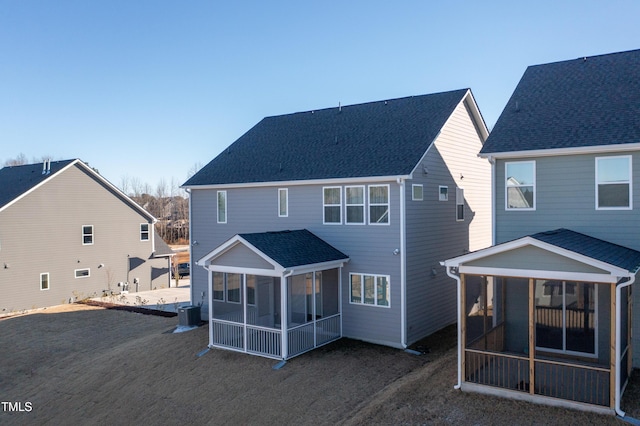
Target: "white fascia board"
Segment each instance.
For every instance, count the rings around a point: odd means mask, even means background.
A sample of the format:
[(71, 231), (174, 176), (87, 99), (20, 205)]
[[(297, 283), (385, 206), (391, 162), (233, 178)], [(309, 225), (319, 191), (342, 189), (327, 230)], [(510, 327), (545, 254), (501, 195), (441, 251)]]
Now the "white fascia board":
[[(465, 268), (464, 264), (469, 262), (516, 249), (527, 246), (533, 246), (558, 255), (564, 257), (610, 272), (610, 275), (594, 274), (588, 274), (591, 275), (621, 277), (629, 277), (633, 274), (626, 270), (615, 266), (592, 258), (527, 236), (516, 240), (504, 243), (444, 261), (440, 264), (447, 267), (458, 267), (460, 271)], [(492, 268), (496, 270), (505, 271), (508, 269), (500, 268)], [(504, 273), (499, 274), (504, 276)]]
[(197, 185), (181, 186), (181, 188), (192, 190), (209, 189), (249, 188), (266, 187), (281, 187), (296, 186), (319, 185), (335, 185), (361, 183), (395, 182), (399, 179), (409, 179), (412, 175), (393, 175), (395, 176), (363, 177), (327, 179), (307, 180), (278, 181), (262, 182), (240, 183), (223, 184)]
[(286, 276), (305, 274), (306, 273), (331, 269), (344, 267), (342, 266), (349, 261), (348, 257), (347, 259), (317, 263), (316, 264), (304, 265), (293, 267), (287, 268)]
[(545, 149), (507, 152), (483, 153), (477, 154), (483, 158), (508, 159), (517, 158), (540, 157), (574, 155), (587, 154), (598, 154), (615, 153), (633, 151), (640, 151), (640, 143), (635, 143), (631, 144), (622, 144), (564, 148)]
[(472, 92), (469, 88), (467, 92), (463, 101), (469, 98), (471, 102), (470, 103), (472, 107), (472, 113), (478, 127), (481, 131), (483, 139), (482, 141), (483, 145), (489, 135), (489, 131), (487, 127), (481, 112), (476, 102)]
[(494, 276), (516, 277), (521, 278), (547, 279), (560, 280), (575, 281), (594, 282), (616, 284), (620, 277), (607, 274), (587, 273), (564, 271), (545, 270), (523, 269), (501, 268), (466, 266), (460, 266), (458, 270), (459, 274)]
[[(216, 258), (230, 250), (237, 245), (240, 244), (244, 245), (257, 255), (273, 266), (275, 270), (280, 270), (280, 276), (284, 268), (275, 261), (262, 252), (239, 235), (236, 235), (225, 242), (196, 262), (197, 265), (206, 267), (210, 267), (212, 265), (207, 265), (208, 262)], [(223, 266), (218, 265), (214, 268), (222, 268)], [(243, 269), (250, 269), (248, 268), (236, 268), (236, 270)]]
[(212, 272), (221, 272), (241, 274), (264, 276), (275, 277), (281, 277), (286, 269), (280, 268), (273, 270), (268, 269), (252, 268), (238, 267), (215, 265), (206, 265), (204, 268)]

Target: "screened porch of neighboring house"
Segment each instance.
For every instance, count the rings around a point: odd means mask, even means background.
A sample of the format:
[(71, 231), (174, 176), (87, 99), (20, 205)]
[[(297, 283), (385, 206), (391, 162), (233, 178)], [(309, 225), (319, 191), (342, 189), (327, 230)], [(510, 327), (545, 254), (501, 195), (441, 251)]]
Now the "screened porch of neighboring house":
[[(460, 319), (459, 338), (459, 379), (462, 389), (533, 400), (537, 402), (610, 412), (619, 404), (631, 370), (631, 286), (640, 261), (640, 253), (562, 229), (559, 234), (535, 235), (446, 261), (450, 274), (458, 273)], [(587, 253), (608, 253), (603, 257), (586, 257)], [(578, 246), (584, 254), (571, 250)]]
[(209, 280), (209, 346), (228, 349), (278, 359), (288, 359), (340, 338), (342, 333), (340, 295), (341, 289), (341, 267), (349, 258), (307, 230), (237, 235), (214, 250), (197, 263), (208, 270)]

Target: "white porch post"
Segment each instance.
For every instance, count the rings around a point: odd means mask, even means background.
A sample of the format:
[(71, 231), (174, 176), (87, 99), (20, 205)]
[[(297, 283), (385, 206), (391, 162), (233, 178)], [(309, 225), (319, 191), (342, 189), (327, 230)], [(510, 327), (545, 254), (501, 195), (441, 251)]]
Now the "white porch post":
[(213, 297), (212, 293), (213, 289), (213, 271), (207, 268), (208, 280), (208, 314), (209, 336), (209, 347), (213, 347), (214, 342), (213, 339)]
[(241, 300), (243, 308), (243, 346), (245, 353), (248, 349), (247, 344), (248, 337), (247, 336), (247, 299), (246, 274), (241, 274), (242, 280), (242, 289)]
[(281, 339), (282, 349), (282, 359), (288, 359), (288, 340), (287, 325), (288, 321), (287, 300), (287, 279), (285, 273), (281, 277), (281, 331), (282, 335)]

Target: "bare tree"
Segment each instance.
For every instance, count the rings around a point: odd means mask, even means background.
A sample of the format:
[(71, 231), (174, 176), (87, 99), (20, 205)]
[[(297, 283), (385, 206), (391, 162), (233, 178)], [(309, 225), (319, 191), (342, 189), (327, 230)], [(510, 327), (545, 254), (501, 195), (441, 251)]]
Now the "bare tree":
[(11, 158), (5, 161), (4, 165), (7, 166), (15, 166), (24, 165), (28, 163), (28, 159), (24, 153), (20, 153), (15, 158)]

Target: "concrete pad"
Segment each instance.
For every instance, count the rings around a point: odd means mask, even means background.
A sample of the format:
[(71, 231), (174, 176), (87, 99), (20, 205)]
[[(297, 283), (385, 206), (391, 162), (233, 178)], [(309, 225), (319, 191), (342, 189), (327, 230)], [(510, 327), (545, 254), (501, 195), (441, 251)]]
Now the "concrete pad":
[[(91, 299), (96, 301), (124, 305), (135, 306), (150, 309), (177, 313), (179, 308), (184, 306), (191, 305), (190, 296), (190, 283), (189, 279), (180, 279), (178, 287), (164, 288), (149, 291), (133, 292), (103, 297), (99, 297)], [(176, 282), (172, 279), (172, 286)]]

